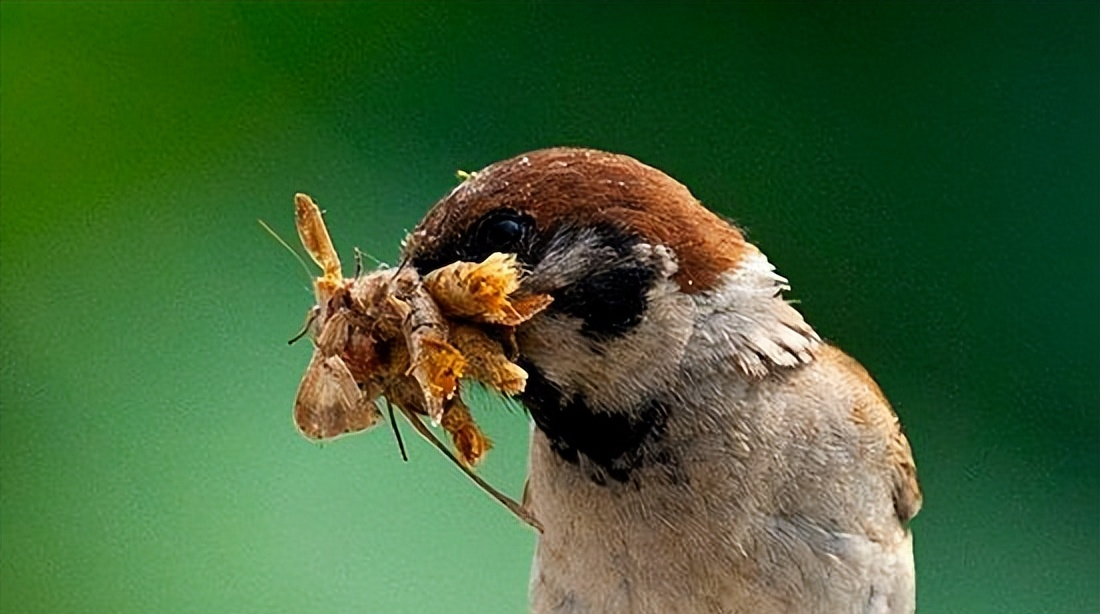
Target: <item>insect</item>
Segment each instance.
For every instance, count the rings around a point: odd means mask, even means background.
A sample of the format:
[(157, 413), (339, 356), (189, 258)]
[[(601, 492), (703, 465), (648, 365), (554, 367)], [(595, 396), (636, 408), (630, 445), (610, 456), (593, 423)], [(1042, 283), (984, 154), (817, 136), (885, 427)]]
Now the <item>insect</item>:
[[(493, 254), (480, 263), (457, 262), (421, 277), (412, 267), (383, 268), (346, 279), (319, 208), (305, 193), (294, 196), (296, 225), (302, 244), (323, 273), (313, 281), (316, 303), (309, 312), (305, 332), (312, 338), (314, 349), (294, 401), (294, 424), (309, 440), (322, 441), (368, 430), (383, 420), (377, 404), (396, 405), (416, 431), (440, 450), (477, 484), (525, 522), (541, 530), (540, 525), (523, 506), (496, 490), (471, 470), (491, 446), (460, 397), (462, 379), (477, 380), (493, 390), (510, 395), (523, 391), (528, 374), (509, 359), (505, 351), (514, 327), (545, 309), (553, 299), (546, 295), (516, 296), (521, 270), (513, 256)], [(426, 415), (434, 426), (441, 426), (450, 435), (455, 451), (451, 452), (420, 418)]]

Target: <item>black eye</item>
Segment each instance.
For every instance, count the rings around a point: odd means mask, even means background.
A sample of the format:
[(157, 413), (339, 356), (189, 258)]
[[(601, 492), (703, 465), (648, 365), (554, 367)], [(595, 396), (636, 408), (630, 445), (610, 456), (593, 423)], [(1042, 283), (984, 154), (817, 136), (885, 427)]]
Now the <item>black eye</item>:
[(486, 229), (485, 241), (488, 245), (497, 246), (512, 245), (518, 242), (522, 238), (523, 228), (517, 220), (513, 219), (501, 219), (496, 221)]
[(487, 214), (476, 224), (471, 234), (468, 246), (470, 255), (480, 258), (485, 257), (494, 252), (518, 253), (533, 228), (534, 223), (532, 217), (510, 210), (504, 209), (491, 212)]

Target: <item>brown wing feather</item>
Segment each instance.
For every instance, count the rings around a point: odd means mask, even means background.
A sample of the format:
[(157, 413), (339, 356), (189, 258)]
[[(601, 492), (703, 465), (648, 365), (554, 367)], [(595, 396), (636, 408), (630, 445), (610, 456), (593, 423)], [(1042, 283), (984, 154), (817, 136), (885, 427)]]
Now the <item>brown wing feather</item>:
[(845, 370), (866, 393), (857, 395), (851, 410), (851, 419), (857, 426), (870, 432), (878, 439), (886, 442), (885, 460), (893, 486), (894, 507), (900, 521), (905, 524), (919, 512), (922, 502), (922, 496), (918, 482), (916, 469), (910, 445), (902, 430), (897, 415), (877, 384), (859, 363), (836, 348), (824, 345), (821, 351)]

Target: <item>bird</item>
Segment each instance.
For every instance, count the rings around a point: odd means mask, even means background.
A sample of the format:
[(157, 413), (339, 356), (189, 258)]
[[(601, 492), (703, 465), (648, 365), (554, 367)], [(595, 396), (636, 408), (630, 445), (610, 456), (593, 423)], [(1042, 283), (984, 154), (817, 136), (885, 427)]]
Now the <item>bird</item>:
[(403, 258), (423, 273), (457, 261), (478, 261), (495, 252), (513, 254), (525, 269), (519, 292), (551, 295), (550, 307), (513, 331), (518, 363), (529, 375), (519, 399), (533, 421), (524, 503), (541, 523), (528, 587), (531, 612), (539, 614), (689, 613), (758, 614), (895, 614), (915, 611), (915, 575), (910, 522), (923, 503), (911, 447), (880, 387), (857, 361), (823, 339), (784, 296), (790, 284), (734, 224), (705, 208), (686, 187), (663, 172), (625, 155), (570, 146), (530, 151), (473, 172), (429, 210), (403, 243)]

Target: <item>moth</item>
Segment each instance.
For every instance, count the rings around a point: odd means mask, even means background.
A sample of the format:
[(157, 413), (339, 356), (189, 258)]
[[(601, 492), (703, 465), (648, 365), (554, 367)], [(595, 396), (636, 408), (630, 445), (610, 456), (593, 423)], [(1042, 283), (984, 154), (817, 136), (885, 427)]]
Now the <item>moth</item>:
[[(521, 519), (540, 530), (540, 525), (523, 506), (496, 490), (471, 470), (492, 445), (477, 425), (461, 397), (462, 380), (474, 380), (508, 396), (523, 391), (528, 374), (510, 360), (505, 348), (514, 346), (513, 328), (541, 312), (553, 300), (547, 295), (518, 295), (521, 270), (513, 255), (493, 254), (480, 263), (457, 262), (422, 276), (410, 267), (384, 268), (346, 278), (318, 206), (305, 194), (295, 195), (296, 227), (302, 244), (323, 273), (313, 281), (316, 303), (309, 312), (306, 329), (315, 347), (294, 401), (294, 421), (298, 430), (309, 440), (322, 441), (368, 430), (383, 421), (378, 402), (398, 407), (414, 429), (452, 460), (467, 476)], [(455, 451), (451, 452), (421, 420), (423, 415), (450, 435)]]

